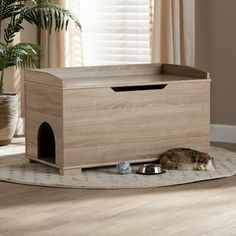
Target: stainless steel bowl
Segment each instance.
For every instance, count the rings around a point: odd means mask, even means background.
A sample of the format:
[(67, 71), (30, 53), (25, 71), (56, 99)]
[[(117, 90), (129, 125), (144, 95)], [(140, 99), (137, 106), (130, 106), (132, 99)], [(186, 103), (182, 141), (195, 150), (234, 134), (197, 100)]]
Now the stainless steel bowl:
[(166, 171), (162, 169), (161, 165), (155, 164), (144, 164), (140, 166), (136, 173), (139, 174), (147, 175), (151, 175), (162, 174), (166, 172)]

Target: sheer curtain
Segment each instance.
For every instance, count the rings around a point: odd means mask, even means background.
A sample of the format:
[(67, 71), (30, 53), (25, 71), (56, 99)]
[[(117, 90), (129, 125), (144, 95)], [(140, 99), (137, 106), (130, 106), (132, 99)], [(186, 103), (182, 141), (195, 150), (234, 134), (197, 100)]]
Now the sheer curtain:
[(101, 0), (97, 1), (93, 0), (78, 0), (74, 1), (68, 0), (57, 0), (57, 3), (70, 10), (74, 14), (78, 16), (82, 26), (82, 34), (74, 27), (73, 23), (69, 25), (69, 30), (65, 33), (62, 32), (58, 33), (53, 32), (50, 36), (47, 31), (40, 31), (40, 39), (44, 54), (42, 60), (41, 67), (57, 67), (89, 65), (119, 64), (136, 63), (146, 63), (151, 61), (150, 50), (149, 11), (149, 0)]
[(151, 41), (152, 47), (152, 61), (155, 62), (172, 63), (177, 64), (194, 65), (195, 61), (195, 0), (153, 0), (149, 2), (152, 6), (151, 8), (154, 14), (151, 14), (153, 24)]
[[(63, 32), (54, 32), (53, 30), (50, 36), (48, 30), (40, 30), (39, 33), (39, 37), (40, 45), (42, 49), (41, 62), (40, 66), (41, 68), (54, 67), (63, 67), (64, 65), (64, 36)], [(55, 0), (54, 2), (59, 5), (64, 6), (64, 0)]]
[(53, 32), (49, 35), (48, 31), (44, 30), (40, 30), (40, 43), (42, 50), (41, 62), (40, 67), (43, 68), (47, 68), (64, 67), (65, 65), (65, 47), (64, 34), (61, 32)]
[(57, 3), (62, 5), (78, 16), (82, 25), (82, 35), (71, 23), (68, 30), (65, 34), (52, 32), (50, 37), (46, 31), (41, 31), (40, 39), (44, 54), (43, 55), (42, 67), (57, 67), (72, 66), (91, 65), (114, 64), (140, 63), (157, 62), (194, 65), (195, 51), (195, 0), (101, 0), (97, 1), (93, 0), (78, 0), (74, 1), (68, 0), (57, 0)]
[[(65, 44), (64, 53), (65, 59), (64, 63), (66, 67), (84, 66), (83, 59), (82, 35), (84, 30), (83, 23), (82, 26), (82, 32), (76, 28), (75, 24), (71, 23), (68, 28), (68, 33), (67, 31), (64, 35), (64, 40)], [(81, 10), (80, 12), (81, 7), (81, 3), (85, 1), (86, 3), (86, 0), (73, 0), (75, 1), (69, 0), (64, 0), (64, 4), (66, 9), (68, 9), (75, 15), (79, 18), (79, 19), (81, 23)]]
[[(76, 28), (74, 23), (70, 22), (69, 26), (67, 31), (56, 32), (52, 31), (50, 35), (48, 31), (44, 30), (40, 30), (40, 43), (42, 50), (41, 68), (47, 68), (66, 67), (81, 66), (83, 65), (82, 48), (81, 31), (77, 28)], [(79, 12), (80, 6), (80, 0), (73, 1), (65, 0), (54, 0), (55, 3), (64, 7), (72, 11), (75, 15), (79, 16)]]

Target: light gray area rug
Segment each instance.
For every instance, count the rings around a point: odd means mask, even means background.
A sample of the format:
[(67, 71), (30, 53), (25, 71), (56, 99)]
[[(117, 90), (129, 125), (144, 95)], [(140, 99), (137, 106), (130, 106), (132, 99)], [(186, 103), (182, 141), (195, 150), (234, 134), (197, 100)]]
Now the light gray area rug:
[(135, 174), (135, 172), (138, 168), (138, 165), (132, 165), (133, 173), (130, 175), (124, 176), (118, 175), (114, 167), (83, 170), (82, 174), (76, 175), (67, 175), (63, 176), (59, 175), (56, 169), (37, 163), (30, 163), (24, 156), (24, 145), (19, 146), (11, 144), (9, 148), (0, 148), (0, 180), (9, 182), (26, 184), (30, 185), (45, 186), (71, 188), (90, 188), (103, 189), (126, 188), (146, 188), (175, 185), (201, 181), (232, 176), (236, 174), (236, 153), (231, 152), (223, 149), (212, 147), (211, 150), (211, 154), (215, 159), (216, 171), (168, 171), (161, 175), (157, 175), (147, 176)]

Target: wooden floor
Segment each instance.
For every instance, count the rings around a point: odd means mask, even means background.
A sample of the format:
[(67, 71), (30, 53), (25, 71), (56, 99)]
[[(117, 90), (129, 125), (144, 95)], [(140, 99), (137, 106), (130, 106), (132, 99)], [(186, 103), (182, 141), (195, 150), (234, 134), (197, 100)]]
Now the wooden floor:
[[(118, 235), (137, 236), (141, 235), (150, 236), (166, 236), (170, 235), (193, 236), (207, 235), (216, 236), (236, 236), (236, 175), (234, 177), (179, 186), (149, 189), (123, 190), (91, 190), (51, 188), (27, 186), (0, 182), (0, 236), (52, 236), (56, 235), (65, 236), (91, 236), (107, 236)], [(235, 147), (231, 147), (233, 151)]]

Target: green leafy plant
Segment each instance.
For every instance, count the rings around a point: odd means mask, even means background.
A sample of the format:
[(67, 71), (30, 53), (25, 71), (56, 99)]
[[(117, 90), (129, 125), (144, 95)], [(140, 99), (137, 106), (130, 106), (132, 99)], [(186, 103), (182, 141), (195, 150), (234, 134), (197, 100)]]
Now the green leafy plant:
[[(13, 41), (17, 33), (24, 29), (23, 26), (23, 22), (26, 21), (32, 24), (41, 29), (49, 30), (49, 34), (53, 30), (57, 31), (66, 30), (70, 21), (73, 21), (80, 30), (81, 28), (79, 21), (71, 12), (56, 4), (51, 0), (0, 0), (0, 35), (4, 34), (3, 35), (3, 42), (0, 42), (0, 93), (4, 92), (3, 91), (4, 77), (4, 70), (9, 67), (38, 67), (40, 60), (40, 46), (36, 44), (28, 43), (19, 43), (13, 46)], [(2, 23), (4, 20), (8, 20), (8, 24), (6, 28), (2, 30)]]

